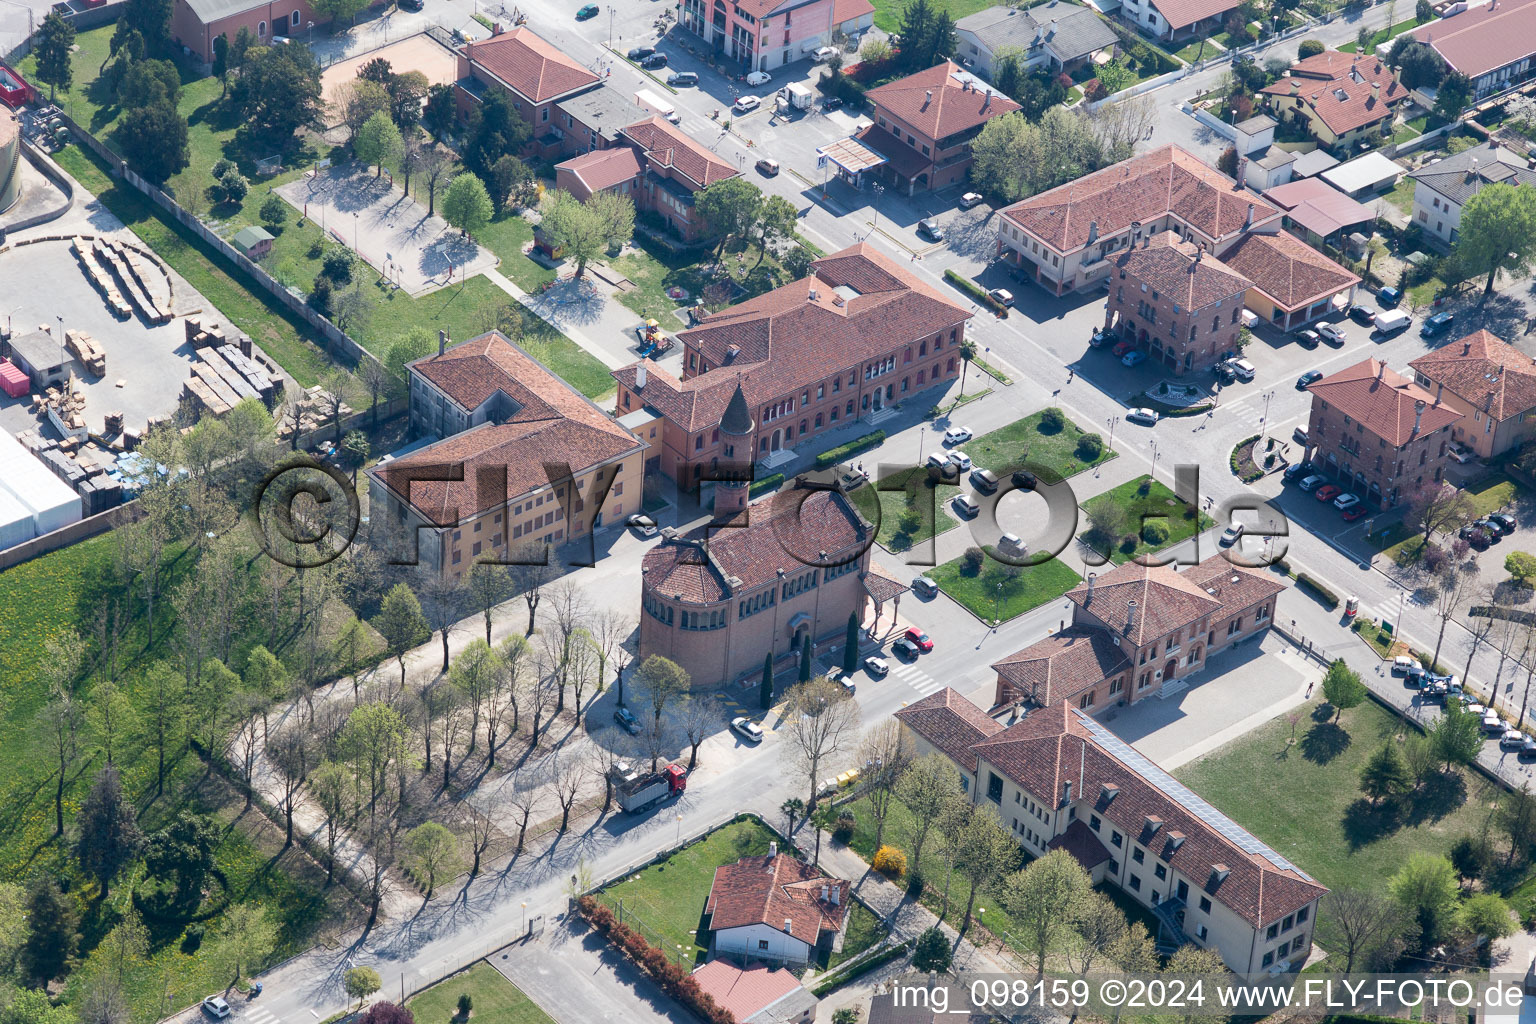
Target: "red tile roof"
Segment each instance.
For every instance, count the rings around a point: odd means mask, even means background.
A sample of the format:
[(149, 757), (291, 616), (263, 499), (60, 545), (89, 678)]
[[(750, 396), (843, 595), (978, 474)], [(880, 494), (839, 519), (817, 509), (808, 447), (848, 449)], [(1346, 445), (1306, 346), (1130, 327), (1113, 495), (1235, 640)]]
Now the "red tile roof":
[(1126, 232), (1133, 221), (1148, 224), (1170, 215), (1212, 240), (1222, 240), (1243, 230), (1251, 213), (1253, 226), (1280, 216), (1277, 210), (1238, 187), (1234, 181), (1177, 146), (1164, 146), (1016, 203), (1000, 212), (1002, 216), (1063, 254), (1086, 245), (1094, 223), (1101, 238)]
[(1082, 819), (1075, 819), (1065, 831), (1052, 838), (1047, 845), (1048, 850), (1065, 849), (1074, 857), (1085, 870), (1090, 871), (1099, 864), (1111, 859), (1111, 854), (1100, 839)]
[(1132, 666), (1108, 631), (1092, 626), (1074, 625), (1014, 653), (991, 665), (999, 678), (998, 705), (1025, 699), (1044, 707), (1070, 701), (1085, 691)]
[[(1222, 601), (1208, 594), (1185, 573), (1179, 573), (1171, 566), (1146, 565), (1133, 560), (1081, 584), (1067, 593), (1068, 600), (1104, 623), (1107, 628), (1127, 637), (1132, 645), (1139, 647), (1188, 626), (1205, 616), (1220, 613)], [(1213, 559), (1226, 560), (1217, 555)]]
[(1499, 421), (1524, 413), (1536, 407), (1536, 359), (1483, 329), (1421, 356), (1409, 363), (1418, 373)]
[(1263, 191), (1264, 198), (1284, 210), (1293, 222), (1324, 237), (1349, 226), (1372, 221), (1376, 215), (1371, 209), (1348, 196), (1320, 178), (1310, 177), (1285, 183)]
[(1004, 727), (952, 688), (946, 687), (894, 712), (894, 717), (933, 746), (971, 772), (976, 769), (976, 758), (971, 749), (978, 741), (1003, 731)]
[(1020, 109), (1020, 105), (1002, 94), (971, 88), (966, 81), (955, 76), (961, 71), (953, 62), (946, 62), (870, 90), (866, 95), (878, 114), (883, 113), (900, 119), (932, 142), (975, 128), (996, 116)]
[[(834, 879), (792, 855), (782, 853), (775, 856), (750, 856), (716, 869), (704, 912), (710, 916), (709, 928), (714, 931), (763, 924), (782, 931), (788, 919), (791, 935), (814, 946), (822, 932), (837, 932), (844, 926), (852, 887), (848, 880)], [(825, 900), (821, 894), (824, 886), (829, 893)]]
[(1142, 246), (1126, 250), (1115, 261), (1130, 281), (1142, 283), (1171, 298), (1185, 310), (1198, 310), (1225, 300), (1243, 295), (1253, 283), (1221, 260), (1202, 252), (1200, 245), (1184, 241), (1173, 231), (1165, 231), (1152, 237)]
[(618, 146), (604, 150), (596, 150), (557, 164), (556, 170), (565, 170), (573, 174), (592, 194), (638, 177), (642, 169), (635, 150), (627, 146)]
[(1237, 8), (1238, 4), (1232, 0), (1154, 0), (1153, 5), (1169, 23), (1174, 31), (1194, 24), (1200, 20), (1218, 15)]
[(759, 964), (743, 970), (726, 960), (713, 960), (697, 968), (691, 975), (708, 994), (738, 1022), (743, 1022), (797, 991), (803, 991), (798, 978), (784, 967), (775, 969)]
[(739, 175), (737, 167), (717, 156), (661, 117), (652, 118), (624, 128), (620, 131), (643, 150), (654, 165), (670, 166), (693, 182), (699, 190), (717, 181)]
[(1536, 0), (1500, 0), (1471, 7), (1463, 12), (1415, 29), (1412, 36), (1431, 45), (1454, 69), (1474, 79), (1536, 53)]
[[(1335, 407), (1395, 448), (1401, 447), (1416, 437), (1432, 433), (1460, 419), (1462, 415), (1448, 406), (1436, 402), (1435, 397), (1374, 358), (1368, 358), (1311, 384), (1308, 389), (1313, 395)], [(1416, 402), (1426, 403), (1418, 428), (1415, 432)]]
[(1359, 277), (1289, 233), (1246, 235), (1223, 255), (1226, 264), (1255, 282), (1253, 286), (1286, 312), (1304, 309), (1319, 301), (1337, 294), (1360, 282)]
[(569, 94), (597, 83), (600, 77), (527, 28), (519, 28), (487, 39), (466, 44), (462, 49), (466, 56), (534, 104)]
[(1320, 120), (1337, 136), (1392, 117), (1394, 106), (1408, 99), (1408, 91), (1398, 80), (1395, 74), (1377, 57), (1325, 51), (1292, 66), (1290, 77), (1282, 78), (1261, 90), (1265, 94), (1281, 97), (1296, 97), (1307, 107), (1315, 111)]
[(885, 158), (889, 166), (899, 174), (910, 179), (921, 173), (933, 162), (932, 156), (926, 157), (898, 138), (890, 131), (876, 124), (869, 124), (855, 133), (854, 138)]
[(840, 492), (791, 488), (752, 504), (735, 522), (745, 522), (742, 528), (712, 524), (665, 540), (645, 554), (642, 565), (644, 589), (677, 599), (708, 605), (777, 581), (781, 572), (793, 576), (812, 564), (834, 565), (863, 557), (871, 527)]
[[(696, 327), (679, 334), (686, 346), (695, 346), (711, 370), (682, 381), (647, 361), (647, 383), (639, 393), (644, 403), (681, 428), (694, 433), (718, 423), (739, 378), (757, 419), (757, 410), (878, 355), (883, 356), (901, 344), (945, 332), (968, 321), (972, 313), (865, 242), (813, 262), (812, 275), (706, 317)], [(640, 362), (612, 372), (620, 384), (633, 391)]]

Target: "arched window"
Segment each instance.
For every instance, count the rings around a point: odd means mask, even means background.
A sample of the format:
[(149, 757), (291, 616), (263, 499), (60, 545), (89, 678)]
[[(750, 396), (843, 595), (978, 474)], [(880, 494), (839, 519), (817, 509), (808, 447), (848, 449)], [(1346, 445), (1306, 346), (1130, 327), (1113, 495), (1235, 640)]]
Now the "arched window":
[(267, 22), (263, 20), (258, 22), (258, 33), (257, 31), (258, 38), (265, 38), (267, 30)]
[(300, 10), (296, 9), (290, 13), (290, 25), (295, 28), (299, 27), (301, 20)]

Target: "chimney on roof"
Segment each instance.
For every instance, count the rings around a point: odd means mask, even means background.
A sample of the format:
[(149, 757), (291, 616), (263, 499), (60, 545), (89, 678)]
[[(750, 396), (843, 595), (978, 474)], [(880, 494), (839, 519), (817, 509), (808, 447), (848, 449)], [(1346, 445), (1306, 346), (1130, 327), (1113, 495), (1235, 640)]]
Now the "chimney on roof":
[(1057, 30), (1057, 19), (1052, 18), (1050, 22), (1046, 38), (1052, 38)]
[(1372, 83), (1372, 103), (1374, 104), (1380, 101), (1380, 83)]
[(1416, 401), (1415, 406), (1415, 420), (1412, 435), (1416, 436), (1420, 430), (1422, 415), (1427, 403), (1421, 399)]
[(792, 928), (792, 922), (790, 918), (786, 917), (784, 920), (783, 929), (786, 934), (793, 935)]
[(1225, 863), (1218, 862), (1211, 865), (1210, 885), (1217, 884), (1225, 880), (1230, 873), (1229, 867)]
[(1376, 375), (1378, 379), (1384, 379), (1385, 364), (1384, 361), (1378, 361), (1377, 366), (1377, 371)]
[(828, 901), (829, 898), (828, 887), (824, 882), (820, 889), (820, 899), (824, 902)]
[(1115, 799), (1119, 791), (1118, 785), (1112, 784), (1102, 784), (1099, 803), (1101, 807), (1106, 806)]
[(1255, 211), (1255, 204), (1249, 203), (1247, 207), (1247, 211), (1243, 229), (1245, 231), (1252, 227)]
[(1071, 803), (1072, 799), (1072, 784), (1070, 780), (1063, 781), (1063, 788), (1060, 806), (1065, 806)]
[(770, 841), (769, 853), (768, 855), (770, 860), (777, 857), (778, 853), (777, 841)]
[(1470, 341), (1463, 341), (1463, 356), (1469, 355), (1470, 351)]
[(989, 107), (992, 94), (990, 90), (984, 92), (984, 100), (980, 111), (985, 112)]
[(922, 109), (925, 109), (931, 103), (933, 96), (933, 91), (930, 89), (925, 90), (925, 100)]
[(1435, 402), (1437, 406), (1440, 404), (1443, 393), (1443, 381), (1437, 383), (1437, 389)]
[(1087, 577), (1087, 588), (1084, 601), (1085, 606), (1091, 603), (1094, 588), (1096, 580), (1096, 573), (1090, 572)]
[(635, 390), (640, 391), (646, 386), (648, 374), (646, 365), (642, 362), (637, 369), (635, 377)]
[(449, 335), (447, 330), (439, 330), (439, 356), (442, 356), (445, 352)]
[(1130, 599), (1127, 604), (1124, 632), (1127, 634), (1131, 633), (1135, 623), (1135, 617), (1137, 609), (1137, 603), (1135, 599)]
[(1086, 244), (1091, 245), (1098, 239), (1099, 233), (1098, 223), (1095, 219), (1090, 221), (1088, 236)]
[(840, 883), (830, 886), (830, 901), (833, 906), (840, 906)]

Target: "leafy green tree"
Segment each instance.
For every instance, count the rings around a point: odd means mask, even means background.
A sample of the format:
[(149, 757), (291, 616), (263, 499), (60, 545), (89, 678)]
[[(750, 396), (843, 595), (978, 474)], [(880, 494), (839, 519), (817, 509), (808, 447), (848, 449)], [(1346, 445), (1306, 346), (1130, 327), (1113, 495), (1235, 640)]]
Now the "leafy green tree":
[(227, 96), (229, 67), (229, 39), (225, 33), (221, 33), (213, 39), (212, 47), (213, 51), (212, 74), (221, 81), (221, 99)]
[(1495, 183), (1484, 186), (1464, 204), (1459, 235), (1453, 246), (1453, 256), (1469, 274), (1487, 274), (1483, 297), (1492, 293), (1500, 269), (1519, 276), (1529, 268), (1536, 253), (1536, 188)]
[(418, 125), (422, 116), (422, 104), (429, 94), (430, 82), (424, 73), (414, 70), (392, 75), (385, 84), (389, 95), (391, 117), (403, 132), (408, 133)]
[(72, 82), (72, 50), (76, 34), (73, 24), (61, 17), (57, 11), (50, 11), (33, 37), (32, 50), (36, 60), (35, 78), (49, 85), (50, 103), (55, 98), (55, 87), (69, 88)]
[(387, 788), (392, 772), (404, 755), (405, 721), (397, 710), (387, 704), (375, 702), (358, 706), (351, 712), (337, 740), (337, 752), (351, 768), (359, 803), (366, 799), (371, 820), (376, 818), (378, 799), (387, 795)]
[(422, 116), (422, 125), (435, 139), (440, 141), (451, 131), (457, 116), (452, 84), (434, 84), (429, 87), (427, 101)]
[(470, 237), (491, 221), (494, 211), (494, 206), (481, 179), (473, 173), (463, 173), (454, 178), (443, 198), (441, 212), (445, 221), (461, 230), (465, 236)]
[(633, 202), (626, 197), (607, 192), (596, 193), (584, 204), (563, 190), (557, 190), (544, 208), (541, 231), (566, 257), (576, 262), (576, 277), (581, 279), (588, 263), (602, 254), (617, 234), (622, 233), (621, 241), (626, 241), (633, 229)]
[(281, 197), (272, 192), (263, 202), (259, 209), (259, 216), (264, 226), (270, 231), (275, 233), (283, 227), (288, 217), (288, 206)]
[(344, 987), (349, 996), (357, 999), (360, 1007), (363, 1000), (382, 988), (382, 981), (376, 970), (370, 967), (362, 966), (351, 968), (344, 973)]
[(526, 163), (514, 155), (506, 154), (497, 160), (491, 170), (489, 191), (498, 215), (503, 213), (511, 206), (527, 205), (535, 190), (535, 175)]
[(1459, 702), (1447, 701), (1442, 715), (1428, 734), (1436, 752), (1448, 770), (1457, 765), (1469, 765), (1475, 760), (1483, 745), (1480, 717), (1466, 710)]
[(1325, 699), (1335, 710), (1335, 722), (1340, 719), (1344, 711), (1357, 706), (1366, 699), (1367, 691), (1358, 674), (1348, 667), (1343, 659), (1336, 659), (1329, 667), (1322, 684), (1322, 691)]
[(1315, 39), (1306, 39), (1301, 42), (1298, 47), (1298, 60), (1304, 60), (1310, 57), (1315, 56), (1324, 52), (1326, 48), (1322, 41)]
[(254, 49), (231, 92), (242, 131), (261, 143), (285, 148), (294, 145), (301, 129), (318, 124), (322, 110), (321, 70), (315, 55), (308, 47), (292, 45)]
[(400, 682), (403, 689), (406, 679), (404, 656), (409, 650), (430, 637), (428, 626), (415, 593), (404, 583), (397, 583), (388, 591), (372, 624), (384, 640), (388, 654), (396, 659), (400, 669)]
[(369, 0), (312, 0), (311, 6), (318, 16), (322, 19), (334, 22), (346, 22), (349, 26), (355, 23), (356, 16), (368, 8)]
[(773, 655), (769, 652), (765, 657), (760, 688), (760, 709), (765, 710), (772, 708), (773, 688)]
[(1485, 892), (1471, 897), (1463, 903), (1457, 915), (1457, 922), (1460, 928), (1475, 938), (1500, 939), (1512, 934), (1517, 928), (1516, 920), (1508, 903), (1498, 895)]
[(1361, 772), (1361, 788), (1374, 804), (1403, 792), (1410, 788), (1412, 781), (1409, 769), (1401, 751), (1395, 742), (1389, 741), (1366, 763)]
[(170, 912), (196, 906), (206, 881), (214, 866), (214, 852), (221, 839), (219, 829), (206, 817), (183, 810), (170, 822), (147, 837), (144, 856), (145, 875), (160, 889), (153, 902)]
[(761, 190), (741, 176), (719, 180), (695, 195), (695, 209), (712, 235), (719, 240), (714, 254), (717, 260), (728, 242), (734, 239), (747, 237), (759, 219), (764, 199)]
[(470, 116), (465, 143), (462, 150), (464, 167), (487, 180), (496, 162), (502, 155), (519, 152), (531, 136), (530, 126), (510, 106), (500, 92), (492, 91), (483, 101), (475, 106)]
[(636, 680), (649, 700), (654, 722), (659, 725), (664, 710), (675, 699), (681, 700), (689, 691), (692, 682), (689, 673), (676, 663), (662, 656), (653, 654), (647, 657), (641, 664), (636, 675)]
[(1459, 887), (1455, 868), (1446, 858), (1422, 851), (1414, 851), (1389, 881), (1388, 890), (1406, 912), (1416, 917), (1421, 929), (1421, 940), (1426, 946), (1438, 939), (1443, 928), (1448, 925), (1457, 902)]
[(1081, 866), (1066, 850), (1053, 850), (1010, 877), (1004, 885), (1002, 900), (1017, 927), (1019, 937), (1036, 957), (1037, 974), (1043, 977), (1046, 955), (1064, 941), (1080, 906), (1092, 890), (1091, 881)]
[(77, 1024), (78, 1018), (73, 1008), (69, 1004), (54, 1005), (46, 990), (30, 988), (19, 988), (7, 993), (0, 989), (0, 1024)]
[(952, 950), (948, 939), (937, 925), (933, 925), (920, 934), (915, 945), (911, 965), (913, 970), (925, 973), (947, 973), (952, 963)]
[(76, 822), (75, 853), (82, 867), (100, 885), (100, 899), (106, 900), (110, 884), (119, 872), (136, 858), (143, 847), (144, 837), (138, 826), (133, 804), (123, 793), (117, 769), (109, 763), (98, 774), (80, 809)]
[(119, 105), (127, 109), (168, 103), (173, 109), (179, 101), (181, 90), (179, 73), (174, 63), (167, 60), (148, 59), (130, 62), (117, 85), (116, 93)]
[(435, 883), (439, 876), (450, 878), (462, 868), (462, 852), (459, 837), (443, 825), (429, 821), (410, 830), (405, 837), (407, 862), (419, 876), (425, 876), (425, 895), (429, 900), (435, 889)]
[(1473, 85), (1468, 76), (1458, 71), (1451, 71), (1440, 81), (1436, 94), (1432, 115), (1441, 120), (1447, 122), (1456, 120), (1473, 98)]
[(278, 936), (278, 922), (270, 916), (264, 907), (251, 903), (237, 903), (226, 908), (219, 921), (214, 934), (215, 954), (232, 973), (231, 985), (235, 985), (243, 978), (259, 970), (276, 948)]
[(1442, 57), (1430, 46), (1405, 33), (1395, 37), (1386, 62), (1394, 69), (1398, 71), (1403, 84), (1410, 89), (1438, 86), (1448, 74), (1448, 68)]
[(1504, 567), (1511, 577), (1523, 586), (1528, 586), (1531, 580), (1536, 577), (1536, 555), (1521, 551), (1515, 551), (1506, 556)]
[(145, 53), (153, 55), (170, 56), (173, 50), (170, 33), (173, 4), (172, 0), (126, 0), (120, 20), (129, 31), (138, 31), (143, 41)]
[(766, 197), (760, 209), (758, 219), (754, 227), (755, 241), (758, 248), (758, 258), (754, 268), (762, 262), (769, 248), (783, 245), (793, 238), (798, 222), (798, 210), (783, 196), (773, 195)]
[(921, 856), (931, 829), (938, 819), (946, 800), (960, 791), (960, 776), (954, 765), (945, 755), (934, 753), (916, 759), (896, 780), (894, 792), (897, 798), (910, 812), (910, 834), (906, 837), (911, 853), (911, 863), (914, 871), (921, 871)]
[(25, 976), (42, 986), (64, 973), (78, 950), (80, 915), (77, 897), (63, 893), (54, 877), (48, 874), (39, 874), (32, 883), (27, 900), (27, 915), (31, 933), (22, 951), (22, 968)]
[(190, 165), (190, 154), (187, 122), (170, 103), (162, 101), (149, 105), (130, 109), (123, 116), (114, 130), (114, 138), (121, 153), (136, 172), (153, 183), (161, 184)]
[(376, 178), (381, 177), (384, 163), (398, 160), (403, 151), (404, 144), (400, 131), (387, 112), (381, 110), (371, 115), (361, 127), (353, 140), (353, 148), (359, 160), (377, 165)]

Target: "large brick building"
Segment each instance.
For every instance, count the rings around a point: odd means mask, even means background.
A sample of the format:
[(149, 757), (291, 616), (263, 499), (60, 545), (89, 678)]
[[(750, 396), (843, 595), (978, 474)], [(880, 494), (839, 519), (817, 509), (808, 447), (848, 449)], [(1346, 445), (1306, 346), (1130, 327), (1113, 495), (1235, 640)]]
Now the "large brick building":
[(1223, 260), (1228, 267), (1254, 282), (1245, 299), (1246, 307), (1266, 321), (1285, 331), (1296, 330), (1327, 315), (1332, 311), (1352, 301), (1360, 277), (1287, 231), (1272, 234), (1246, 234), (1225, 252)]
[(1183, 678), (1202, 670), (1211, 651), (1259, 636), (1273, 623), (1276, 599), (1285, 587), (1271, 574), (1236, 565), (1220, 553), (1184, 570), (1129, 562), (1097, 578), (1094, 573), (1066, 595), (1073, 605), (1072, 625), (991, 665), (996, 672), (995, 707), (1023, 702), (1036, 707), (1066, 704), (1095, 713), (1155, 695), (1164, 695), (1184, 688)]
[(599, 76), (528, 28), (518, 28), (465, 44), (458, 49), (458, 79), (455, 92), (460, 113), (466, 114), (491, 91), (500, 94), (532, 131), (532, 140), (527, 151), (543, 159), (552, 159), (569, 152), (579, 152), (590, 147), (588, 133), (575, 131), (574, 120), (568, 122), (557, 108), (562, 101), (571, 100), (600, 86)]
[(1372, 357), (1309, 384), (1312, 402), (1307, 432), (1307, 459), (1335, 478), (1340, 485), (1358, 495), (1369, 506), (1386, 509), (1397, 505), (1424, 487), (1441, 483), (1453, 427), (1464, 417), (1455, 408)]
[(502, 560), (530, 544), (561, 544), (618, 523), (641, 507), (645, 443), (497, 331), (492, 332), (407, 364), (412, 433), (439, 440), (368, 470), (375, 524), (396, 534), (408, 553), (419, 545), (419, 563), (446, 577), (463, 576), (476, 560)]
[(1133, 233), (1131, 246), (1116, 258), (1105, 317), (1105, 330), (1132, 342), (1177, 375), (1214, 366), (1227, 352), (1236, 350), (1244, 298), (1253, 283), (1214, 256), (1208, 256), (1197, 243), (1183, 241), (1172, 230), (1138, 240)]
[(1468, 446), (1483, 458), (1492, 458), (1516, 450), (1536, 438), (1536, 359), (1482, 329), (1468, 336), (1419, 357), (1409, 363), (1415, 374), (1415, 383), (1462, 415), (1452, 426), (1451, 438)]
[(1186, 943), (1217, 950), (1230, 969), (1243, 974), (1301, 966), (1309, 952), (1319, 901), (1328, 890), (1232, 821), (1078, 708), (1063, 703), (1031, 712), (1004, 727), (948, 687), (894, 713), (920, 753), (941, 752), (955, 762), (972, 802), (991, 809), (1032, 856), (1063, 848), (1082, 864), (1094, 882), (1110, 882), (1158, 918), (1157, 947), (1167, 953)]
[[(275, 38), (309, 35), (314, 26), (328, 26), (331, 19), (315, 10), (307, 0), (175, 0), (171, 15), (170, 31), (172, 39), (189, 50), (203, 63), (211, 63), (214, 57), (214, 40), (222, 34), (232, 43), (242, 28), (250, 32), (257, 45), (270, 46)], [(383, 0), (372, 0), (369, 7), (378, 6)]]
[(716, 56), (732, 58), (743, 70), (767, 71), (804, 58), (824, 46), (833, 45), (835, 35), (856, 37), (873, 26), (874, 7), (870, 0), (682, 0), (679, 9), (680, 26), (705, 40)]
[(665, 421), (657, 468), (687, 489), (722, 462), (721, 417), (739, 382), (754, 426), (750, 441), (732, 458), (770, 465), (791, 459), (790, 451), (864, 418), (878, 418), (884, 409), (908, 396), (959, 377), (961, 366), (959, 349), (970, 312), (868, 244), (861, 243), (813, 262), (811, 276), (703, 318), (695, 328), (682, 332), (683, 376), (680, 380), (647, 359), (613, 371), (618, 386), (617, 415), (624, 418), (643, 410)]

